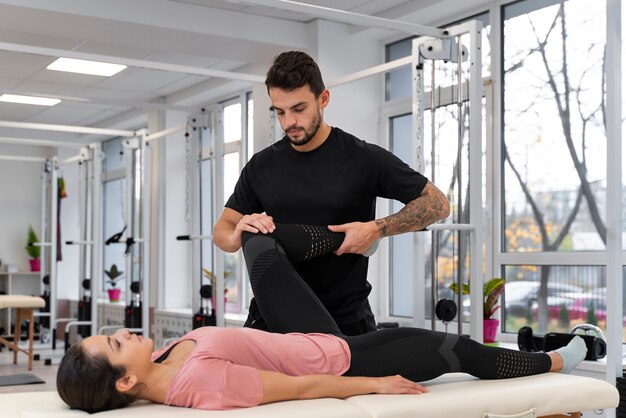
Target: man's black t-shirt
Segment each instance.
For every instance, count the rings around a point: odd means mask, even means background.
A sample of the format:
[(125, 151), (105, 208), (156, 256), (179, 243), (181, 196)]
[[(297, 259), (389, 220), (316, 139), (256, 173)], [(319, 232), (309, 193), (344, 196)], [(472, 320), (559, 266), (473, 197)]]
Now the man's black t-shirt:
[[(393, 154), (380, 147), (361, 140), (337, 128), (332, 128), (330, 135), (321, 146), (309, 152), (295, 151), (286, 137), (254, 155), (244, 168), (231, 196), (225, 206), (242, 214), (263, 213), (272, 216), (275, 223), (293, 223), (319, 225), (337, 225), (357, 221), (366, 222), (375, 219), (375, 207), (376, 197), (394, 199), (406, 204), (420, 195), (427, 182), (426, 178), (412, 169)], [(329, 254), (305, 262), (294, 263), (294, 267), (321, 300), (338, 324), (345, 324), (361, 320), (369, 309), (367, 299), (372, 287), (367, 281), (368, 258), (355, 254), (346, 254), (339, 256)]]

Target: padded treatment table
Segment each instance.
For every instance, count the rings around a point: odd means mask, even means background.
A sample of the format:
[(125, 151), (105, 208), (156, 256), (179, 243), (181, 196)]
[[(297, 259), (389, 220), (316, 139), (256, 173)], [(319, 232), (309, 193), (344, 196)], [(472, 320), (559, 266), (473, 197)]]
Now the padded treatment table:
[[(33, 309), (45, 307), (45, 301), (42, 297), (10, 294), (12, 295), (0, 295), (0, 309), (9, 308), (7, 309), (16, 308), (15, 324), (13, 334), (14, 337), (12, 342), (0, 336), (0, 344), (5, 345), (14, 351), (14, 359), (13, 363), (17, 365), (17, 358), (18, 352), (23, 352), (29, 356), (28, 370), (32, 370), (33, 358), (34, 317), (33, 313)], [(28, 350), (23, 349), (18, 346), (20, 340), (21, 330), (21, 322), (25, 320), (29, 321), (28, 334)]]
[[(552, 373), (505, 380), (480, 380), (462, 373), (451, 373), (425, 383), (430, 388), (430, 393), (419, 395), (364, 395), (351, 397), (344, 400), (328, 398), (309, 400), (280, 402), (257, 407), (223, 411), (206, 411), (139, 402), (130, 407), (93, 414), (92, 418), (209, 418), (354, 418), (486, 418), (509, 417), (521, 418), (542, 417), (577, 417), (580, 411), (615, 408), (620, 401), (617, 389), (605, 381), (584, 377)], [(68, 409), (54, 391), (0, 394), (0, 408), (2, 418), (55, 418), (90, 417), (86, 412)]]

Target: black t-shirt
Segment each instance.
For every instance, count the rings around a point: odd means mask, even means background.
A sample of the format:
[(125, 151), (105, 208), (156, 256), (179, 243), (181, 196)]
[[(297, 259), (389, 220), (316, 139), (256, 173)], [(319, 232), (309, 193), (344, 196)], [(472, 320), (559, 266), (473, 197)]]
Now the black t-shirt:
[[(376, 196), (398, 200), (405, 204), (419, 196), (427, 183), (427, 179), (389, 152), (380, 147), (361, 140), (337, 128), (332, 128), (328, 138), (321, 146), (309, 152), (295, 151), (286, 137), (254, 155), (244, 168), (231, 196), (225, 206), (242, 214), (265, 213), (273, 217), (275, 223), (294, 223), (318, 225), (337, 225), (357, 221), (366, 222), (375, 219)], [(371, 286), (367, 281), (368, 258), (355, 254), (346, 254), (339, 256), (330, 254), (293, 265), (340, 325), (357, 321), (364, 317)]]

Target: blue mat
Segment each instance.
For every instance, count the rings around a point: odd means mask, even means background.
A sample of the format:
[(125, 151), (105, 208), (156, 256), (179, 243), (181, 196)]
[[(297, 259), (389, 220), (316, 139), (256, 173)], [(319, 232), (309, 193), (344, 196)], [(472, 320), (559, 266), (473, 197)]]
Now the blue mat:
[(9, 386), (31, 384), (36, 384), (45, 383), (45, 381), (41, 379), (37, 376), (33, 374), (17, 374), (11, 375), (0, 376), (0, 386)]

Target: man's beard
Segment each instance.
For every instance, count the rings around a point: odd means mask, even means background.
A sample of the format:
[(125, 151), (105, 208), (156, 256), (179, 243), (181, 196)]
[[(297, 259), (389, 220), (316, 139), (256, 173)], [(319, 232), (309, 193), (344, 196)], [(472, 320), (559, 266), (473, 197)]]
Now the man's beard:
[(313, 120), (308, 129), (299, 126), (291, 127), (286, 131), (293, 129), (298, 129), (304, 131), (304, 136), (300, 139), (294, 139), (286, 132), (287, 137), (293, 146), (301, 146), (305, 145), (310, 142), (317, 132), (321, 124), (321, 115), (319, 112)]

